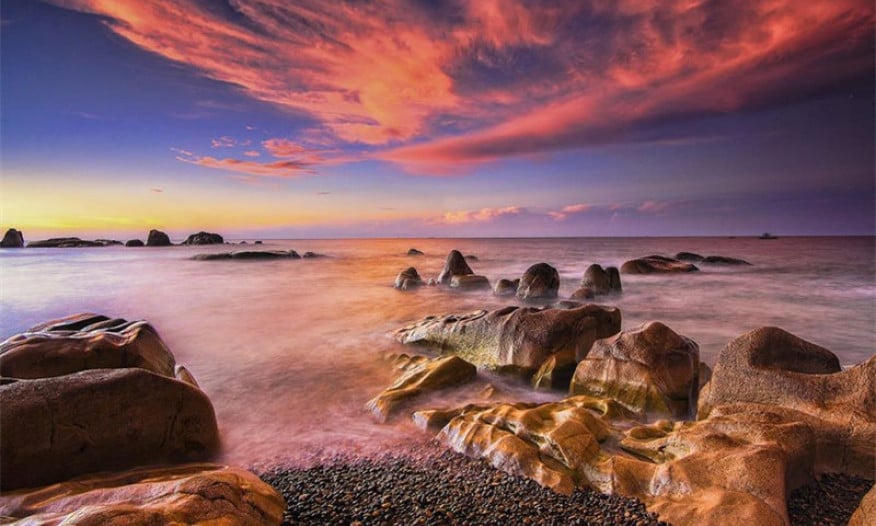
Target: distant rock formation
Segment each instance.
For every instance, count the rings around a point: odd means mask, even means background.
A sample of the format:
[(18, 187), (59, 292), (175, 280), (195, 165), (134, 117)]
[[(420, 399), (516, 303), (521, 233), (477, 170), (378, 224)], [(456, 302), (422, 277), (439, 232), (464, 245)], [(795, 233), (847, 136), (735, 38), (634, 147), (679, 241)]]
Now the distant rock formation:
[(189, 235), (186, 240), (181, 244), (185, 245), (200, 245), (223, 244), (224, 240), (222, 236), (218, 234), (201, 231), (197, 233)]
[(408, 250), (407, 255), (410, 256), (421, 256), (425, 254), (421, 251), (415, 248), (412, 248)]
[(695, 272), (699, 270), (694, 264), (682, 262), (676, 259), (657, 255), (652, 255), (645, 257), (626, 261), (621, 267), (620, 272), (627, 274), (675, 273), (680, 273)]
[(20, 248), (24, 247), (24, 240), (22, 232), (14, 228), (11, 228), (6, 231), (0, 244), (0, 248)]
[(171, 246), (171, 242), (167, 234), (161, 231), (153, 229), (149, 233), (147, 239), (146, 246), (153, 247), (160, 247)]
[(125, 244), (126, 247), (141, 247), (145, 246), (145, 245), (142, 240), (138, 239), (130, 239), (132, 240), (128, 240)]
[(92, 241), (90, 240), (84, 240), (77, 237), (67, 237), (65, 238), (52, 238), (45, 240), (34, 241), (27, 243), (27, 248), (71, 248), (94, 247), (103, 247), (113, 245), (121, 245), (121, 242), (114, 240), (109, 240), (101, 239)]

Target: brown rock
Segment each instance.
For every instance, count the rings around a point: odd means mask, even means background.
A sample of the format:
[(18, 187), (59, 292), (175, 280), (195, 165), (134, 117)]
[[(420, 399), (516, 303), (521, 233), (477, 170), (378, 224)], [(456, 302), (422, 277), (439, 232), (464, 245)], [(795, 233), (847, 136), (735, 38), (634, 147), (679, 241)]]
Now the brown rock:
[(595, 264), (591, 264), (586, 270), (581, 283), (581, 288), (590, 289), (596, 295), (601, 295), (616, 292), (621, 292), (620, 276), (616, 267), (609, 267), (605, 270), (601, 265)]
[(414, 267), (410, 267), (399, 273), (395, 281), (394, 287), (401, 290), (410, 290), (425, 284), (415, 268)]
[(454, 289), (465, 290), (490, 290), (491, 286), (487, 278), (479, 275), (457, 275), (452, 277), (450, 284), (450, 287)]
[(443, 268), (437, 279), (438, 284), (449, 285), (453, 276), (462, 275), (470, 275), (474, 273), (467, 263), (462, 254), (456, 250), (452, 250), (447, 257)]
[(690, 263), (686, 263), (675, 259), (656, 255), (646, 257), (627, 261), (621, 267), (620, 272), (627, 274), (675, 273), (695, 272), (699, 270), (696, 266)]
[(515, 296), (520, 280), (518, 279), (513, 280), (505, 279), (501, 279), (497, 281), (494, 290), (494, 295), (499, 296)]
[(874, 486), (863, 498), (860, 505), (855, 511), (850, 520), (847, 526), (871, 526), (876, 523), (876, 486)]
[(680, 252), (675, 255), (675, 259), (682, 261), (695, 262), (699, 262), (703, 260), (704, 256), (696, 253), (688, 252)]
[(570, 297), (570, 298), (574, 300), (591, 299), (595, 298), (596, 294), (593, 289), (587, 287), (583, 287), (576, 290)]
[(516, 294), (519, 299), (526, 300), (549, 300), (557, 297), (560, 283), (559, 274), (555, 268), (545, 263), (539, 263), (529, 267), (521, 277)]
[(573, 353), (569, 351), (562, 351), (551, 356), (545, 360), (531, 379), (531, 384), (535, 389), (567, 391), (576, 368), (577, 362)]

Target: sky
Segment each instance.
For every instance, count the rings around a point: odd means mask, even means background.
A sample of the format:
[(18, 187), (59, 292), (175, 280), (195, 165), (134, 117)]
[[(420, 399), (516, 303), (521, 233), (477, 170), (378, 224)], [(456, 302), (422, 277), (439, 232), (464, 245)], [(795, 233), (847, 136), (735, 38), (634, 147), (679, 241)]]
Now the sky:
[(541, 0), (350, 0), (2, 0), (0, 16), (0, 228), (18, 227), (28, 240), (52, 236), (141, 238), (154, 227), (178, 237), (201, 229), (233, 238), (756, 235), (873, 235), (876, 231), (874, 64), (875, 23), (873, 0), (802, 2), (795, 0)]

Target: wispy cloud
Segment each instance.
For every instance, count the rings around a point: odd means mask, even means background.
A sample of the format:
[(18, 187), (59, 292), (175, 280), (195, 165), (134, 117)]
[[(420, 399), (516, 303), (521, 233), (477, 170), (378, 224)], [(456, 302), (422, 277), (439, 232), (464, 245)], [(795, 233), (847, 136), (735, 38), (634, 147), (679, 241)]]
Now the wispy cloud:
[(211, 147), (215, 149), (222, 148), (229, 148), (237, 146), (238, 141), (232, 137), (228, 136), (220, 136), (222, 137), (211, 139)]
[(574, 215), (584, 213), (592, 209), (593, 207), (587, 204), (574, 204), (572, 205), (568, 205), (557, 211), (552, 211), (548, 212), (549, 216), (558, 221), (566, 220), (570, 215)]
[(246, 174), (251, 176), (285, 178), (292, 178), (315, 174), (309, 164), (301, 161), (285, 160), (267, 163), (229, 158), (218, 159), (210, 156), (184, 155), (178, 155), (176, 159), (183, 162), (199, 166)]
[(149, 189), (151, 190), (149, 191), (156, 193), (163, 193), (164, 191), (162, 188), (154, 187)]
[(249, 157), (258, 157), (262, 154), (259, 151), (255, 150), (248, 150), (243, 152), (243, 155)]
[(429, 219), (428, 222), (432, 224), (459, 224), (489, 222), (503, 217), (518, 216), (527, 213), (527, 209), (519, 206), (509, 206), (500, 208), (491, 208), (487, 207), (476, 210), (450, 211), (445, 213), (439, 217)]

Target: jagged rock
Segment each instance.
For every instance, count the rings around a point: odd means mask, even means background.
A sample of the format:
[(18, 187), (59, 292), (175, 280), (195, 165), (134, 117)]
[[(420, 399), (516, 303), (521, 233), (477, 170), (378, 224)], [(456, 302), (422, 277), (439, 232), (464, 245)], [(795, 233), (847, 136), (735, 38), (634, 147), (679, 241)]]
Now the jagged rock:
[(393, 287), (403, 290), (410, 290), (425, 284), (422, 279), (414, 267), (410, 267), (398, 274)]
[(848, 524), (848, 526), (871, 526), (876, 524), (876, 486), (874, 486), (863, 498), (860, 505), (855, 511)]
[(678, 417), (690, 416), (696, 412), (699, 385), (699, 349), (695, 342), (676, 333), (660, 322), (650, 322), (638, 327), (595, 342), (588, 353), (576, 356), (579, 361), (571, 382), (570, 393), (615, 399), (633, 411), (657, 412)]
[(171, 246), (172, 244), (167, 234), (161, 231), (153, 229), (149, 233), (147, 239), (146, 245), (151, 247), (155, 246), (158, 247)]
[(585, 271), (581, 284), (581, 288), (589, 288), (594, 294), (599, 295), (622, 291), (620, 279), (620, 275), (616, 267), (610, 267), (603, 269), (602, 265), (592, 264)]
[(22, 232), (14, 228), (9, 228), (5, 233), (0, 244), (0, 248), (20, 248), (24, 247), (24, 240)]
[(407, 255), (410, 256), (421, 256), (425, 254), (421, 251), (415, 248), (412, 248), (408, 250)]
[(445, 261), (445, 263), (437, 279), (438, 284), (449, 285), (453, 276), (462, 275), (471, 275), (475, 273), (472, 270), (468, 265), (465, 259), (460, 252), (456, 250), (452, 250), (448, 255)]
[(128, 240), (125, 244), (126, 247), (141, 247), (145, 246), (145, 245), (142, 240), (136, 239), (130, 239), (132, 240)]
[(711, 379), (701, 393), (698, 418), (707, 418), (717, 406), (742, 402), (754, 403), (790, 409), (799, 413), (795, 418), (809, 423), (815, 432), (817, 441), (817, 460), (819, 469), (837, 471), (868, 477), (876, 473), (876, 390), (876, 354), (864, 363), (843, 371), (836, 356), (828, 350), (799, 338), (779, 328), (764, 327), (745, 334), (727, 344), (718, 357)]
[(515, 295), (520, 281), (519, 279), (512, 280), (506, 279), (501, 279), (497, 281), (494, 290), (494, 295), (499, 296), (511, 296)]
[(675, 259), (682, 261), (693, 262), (699, 262), (703, 260), (704, 256), (696, 253), (688, 252), (680, 252), (675, 255)]
[(530, 375), (538, 369), (545, 360), (555, 353), (563, 351), (585, 354), (595, 340), (616, 334), (621, 328), (621, 312), (614, 307), (587, 305), (569, 310), (508, 307), (494, 311), (483, 310), (463, 315), (432, 316), (396, 331), (395, 336), (401, 343), (431, 345), (445, 352), (456, 354), (477, 365), (497, 369), (508, 369)]
[(465, 290), (491, 290), (491, 285), (486, 277), (478, 275), (457, 275), (452, 277), (450, 284), (450, 287), (454, 289)]
[(456, 356), (447, 356), (421, 362), (406, 368), (404, 373), (393, 384), (367, 403), (366, 408), (374, 414), (380, 422), (385, 422), (400, 405), (422, 394), (457, 385), (473, 380), (476, 376), (477, 370), (475, 366)]
[(596, 296), (594, 290), (588, 287), (582, 287), (573, 292), (570, 298), (575, 300), (592, 299)]
[(702, 259), (702, 263), (714, 264), (735, 265), (746, 265), (750, 266), (752, 264), (742, 259), (735, 258), (723, 256), (708, 256)]
[(655, 255), (627, 261), (621, 266), (620, 272), (628, 274), (674, 273), (679, 273), (694, 272), (699, 270), (694, 264), (682, 262), (676, 259)]
[(546, 263), (539, 263), (529, 267), (524, 273), (520, 280), (516, 294), (519, 299), (526, 300), (549, 300), (557, 297), (560, 283), (558, 270)]
[(201, 231), (197, 233), (189, 235), (182, 245), (198, 245), (221, 244), (225, 243), (223, 237), (218, 234)]
[(96, 525), (103, 524), (249, 524), (280, 525), (286, 505), (284, 499), (270, 486), (251, 473), (240, 469), (214, 464), (185, 464), (177, 466), (140, 468), (124, 472), (92, 475), (40, 488), (5, 493), (0, 498), (0, 516), (13, 519), (26, 519), (27, 524), (37, 526), (68, 524)]

